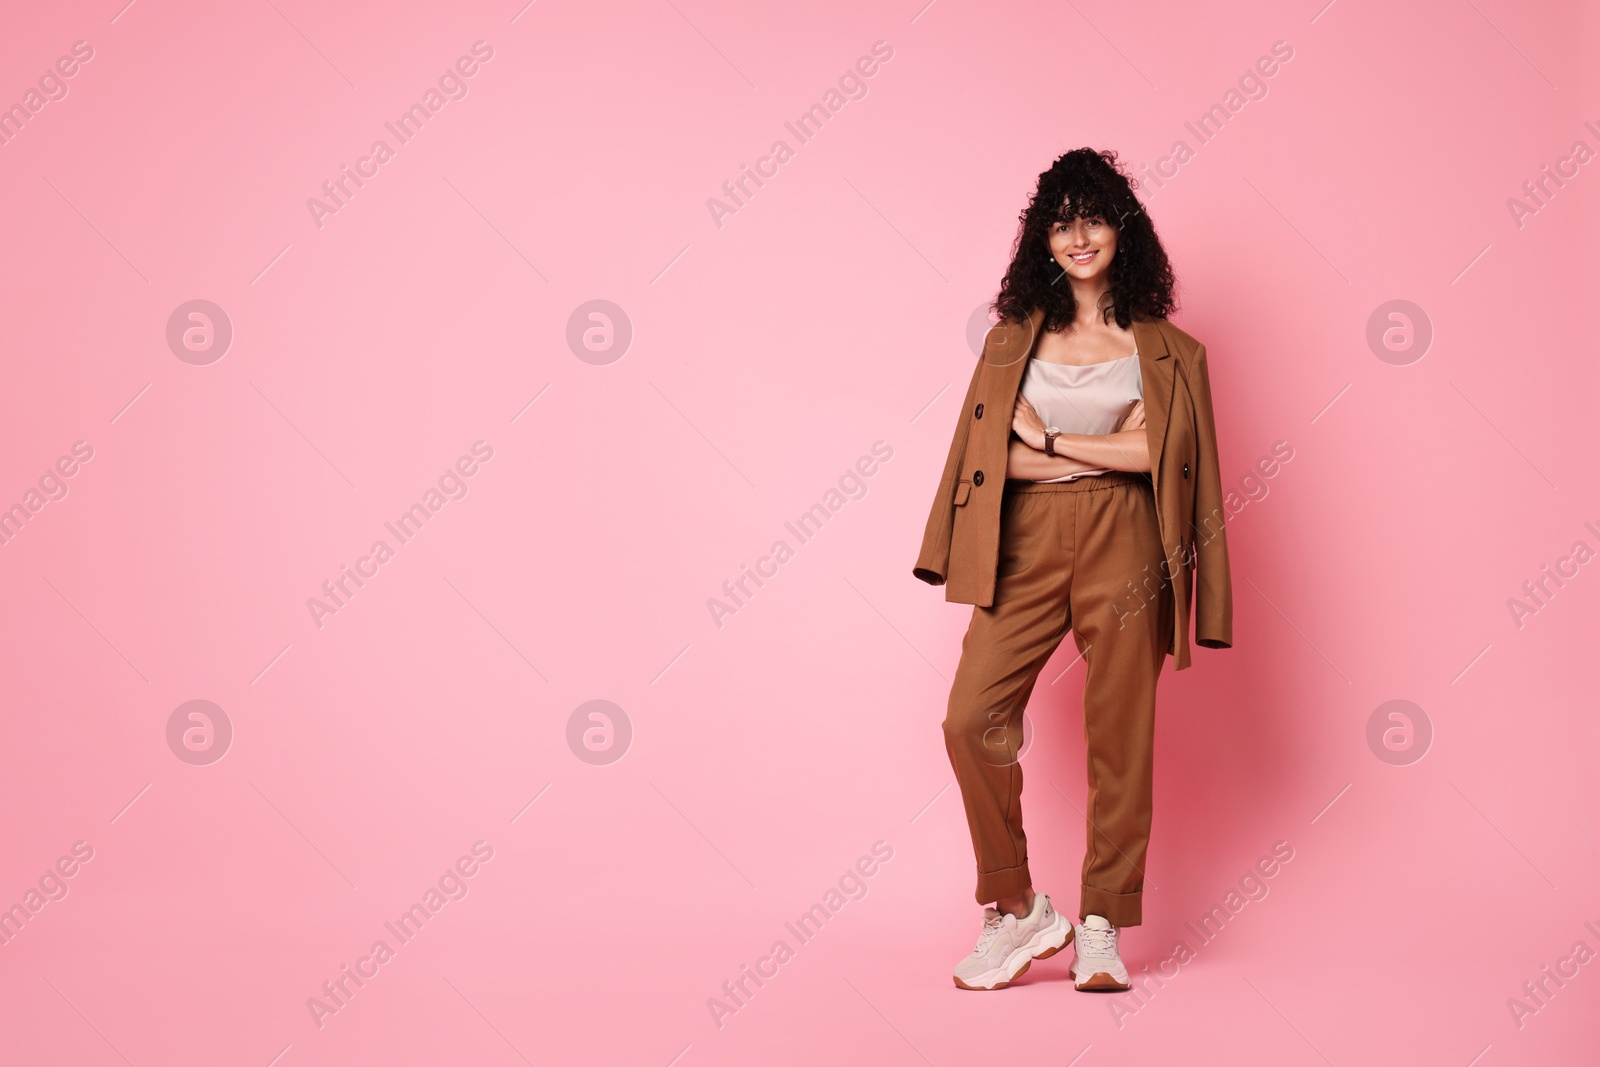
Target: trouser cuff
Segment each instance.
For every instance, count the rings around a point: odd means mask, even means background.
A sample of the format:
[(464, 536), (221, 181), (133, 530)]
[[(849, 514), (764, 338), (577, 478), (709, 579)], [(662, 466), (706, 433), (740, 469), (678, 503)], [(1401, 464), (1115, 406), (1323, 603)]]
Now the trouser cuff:
[(1099, 914), (1116, 927), (1138, 926), (1142, 921), (1142, 891), (1122, 894), (1115, 893), (1084, 885), (1081, 891), (1080, 922), (1090, 914)]
[(1026, 860), (1021, 865), (992, 872), (980, 872), (977, 880), (976, 899), (979, 904), (987, 905), (1003, 898), (1021, 895), (1032, 883), (1031, 877)]

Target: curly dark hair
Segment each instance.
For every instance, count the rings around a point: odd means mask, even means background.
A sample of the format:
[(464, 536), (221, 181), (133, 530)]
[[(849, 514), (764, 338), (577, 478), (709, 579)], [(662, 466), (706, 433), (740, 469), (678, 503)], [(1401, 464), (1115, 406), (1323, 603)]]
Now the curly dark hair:
[(1174, 273), (1149, 217), (1133, 191), (1139, 183), (1125, 176), (1113, 150), (1098, 151), (1085, 147), (1066, 152), (1039, 176), (1035, 192), (1021, 215), (1011, 261), (991, 309), (1003, 319), (1025, 320), (1035, 308), (1044, 307), (1043, 330), (1056, 331), (1072, 323), (1077, 305), (1065, 274), (1049, 251), (1049, 229), (1055, 221), (1070, 222), (1077, 217), (1099, 217), (1118, 229), (1117, 249), (1109, 267), (1110, 306), (1103, 312), (1125, 330), (1135, 318), (1166, 318), (1176, 309)]

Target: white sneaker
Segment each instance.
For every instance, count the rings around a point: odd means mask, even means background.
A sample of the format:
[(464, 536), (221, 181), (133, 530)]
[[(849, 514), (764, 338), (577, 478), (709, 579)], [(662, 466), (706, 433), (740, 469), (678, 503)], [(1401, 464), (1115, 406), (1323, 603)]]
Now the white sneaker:
[(1032, 961), (1053, 956), (1073, 939), (1073, 925), (1052, 907), (1047, 894), (1037, 893), (1031, 913), (1021, 919), (1009, 914), (1003, 914), (991, 907), (985, 909), (985, 922), (975, 949), (956, 966), (953, 979), (958, 987), (971, 990), (994, 990), (1006, 987), (1015, 978), (1026, 972)]
[(1070, 971), (1076, 989), (1082, 991), (1125, 991), (1131, 987), (1129, 975), (1119, 955), (1117, 944), (1118, 930), (1103, 917), (1091, 914), (1081, 923), (1074, 926), (1075, 955)]

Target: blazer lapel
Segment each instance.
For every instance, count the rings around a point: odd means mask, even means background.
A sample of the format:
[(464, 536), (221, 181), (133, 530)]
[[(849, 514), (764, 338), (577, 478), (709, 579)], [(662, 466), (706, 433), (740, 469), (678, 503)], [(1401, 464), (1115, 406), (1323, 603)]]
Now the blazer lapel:
[(1160, 460), (1170, 419), (1175, 377), (1175, 365), (1163, 334), (1153, 321), (1135, 320), (1132, 325), (1141, 368), (1143, 399), (1145, 404), (1147, 437), (1154, 488), (1159, 489)]
[(1043, 307), (1033, 310), (1027, 319), (1007, 322), (991, 333), (989, 341), (985, 346), (982, 358), (989, 365), (991, 376), (986, 391), (989, 395), (989, 406), (1003, 412), (1003, 418), (997, 420), (991, 432), (1001, 454), (1006, 451), (1011, 425), (1011, 414), (1028, 364), (1040, 336), (1044, 313)]
[(996, 327), (986, 343), (982, 356), (983, 360), (998, 370), (1015, 370), (1018, 382), (1036, 345), (1044, 315), (1043, 307), (1034, 310), (1027, 319), (1018, 321), (1007, 321)]

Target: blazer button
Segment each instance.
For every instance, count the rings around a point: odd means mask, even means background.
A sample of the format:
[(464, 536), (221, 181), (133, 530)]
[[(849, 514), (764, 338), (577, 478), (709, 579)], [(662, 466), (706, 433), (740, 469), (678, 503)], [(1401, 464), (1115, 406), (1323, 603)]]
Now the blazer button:
[(984, 404), (978, 403), (974, 411), (974, 418), (979, 419), (983, 418), (984, 408)]
[(1189, 474), (1189, 465), (1184, 463), (1182, 470), (1182, 474), (1184, 478), (1187, 478)]
[(976, 470), (973, 475), (972, 480), (974, 486), (981, 486), (984, 481), (984, 473), (980, 470)]

